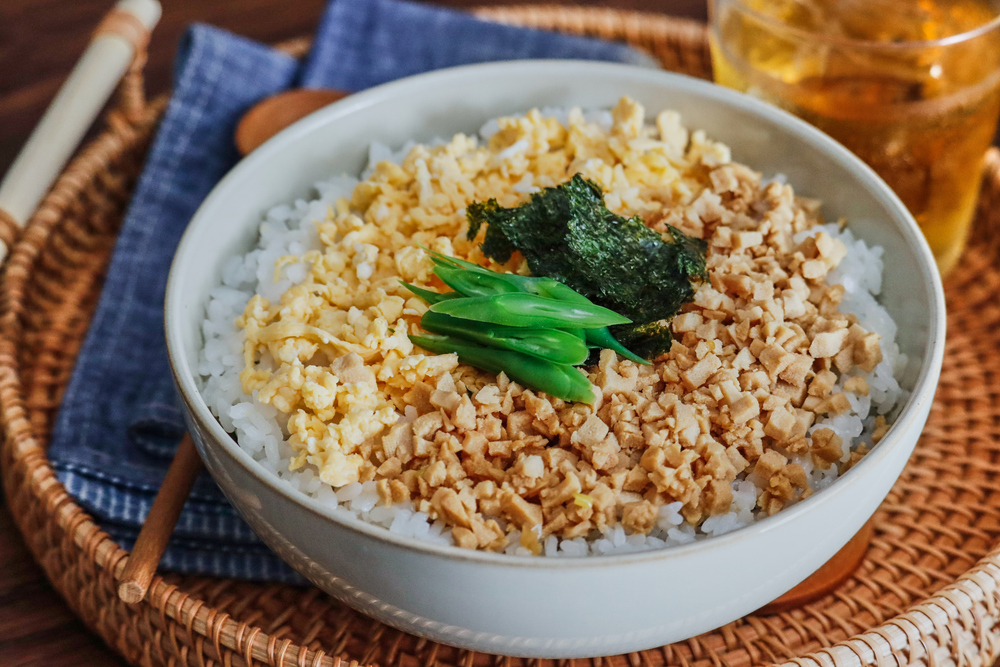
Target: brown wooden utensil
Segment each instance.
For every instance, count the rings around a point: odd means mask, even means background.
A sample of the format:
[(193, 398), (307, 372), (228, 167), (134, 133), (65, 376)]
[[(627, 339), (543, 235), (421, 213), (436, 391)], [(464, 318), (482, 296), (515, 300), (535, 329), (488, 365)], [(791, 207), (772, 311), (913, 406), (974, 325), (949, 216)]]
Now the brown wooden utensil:
[(822, 597), (836, 589), (852, 575), (864, 559), (874, 532), (873, 519), (869, 519), (859, 532), (839, 551), (818, 570), (793, 589), (758, 610), (756, 614), (765, 615), (779, 613), (800, 607)]
[(259, 102), (244, 114), (237, 127), (235, 135), (235, 143), (241, 155), (245, 156), (286, 127), (312, 113), (347, 96), (348, 92), (332, 89), (294, 89), (273, 95)]
[(119, 582), (118, 593), (120, 599), (129, 604), (138, 603), (145, 597), (193, 484), (202, 468), (202, 463), (189, 434), (185, 434), (178, 447), (173, 460), (134, 545)]

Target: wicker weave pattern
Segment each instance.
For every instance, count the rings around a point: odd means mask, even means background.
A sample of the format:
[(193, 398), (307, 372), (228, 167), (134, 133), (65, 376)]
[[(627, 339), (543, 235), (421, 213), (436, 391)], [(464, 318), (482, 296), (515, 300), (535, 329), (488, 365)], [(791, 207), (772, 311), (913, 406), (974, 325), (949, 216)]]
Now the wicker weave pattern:
[(21, 231), (20, 227), (14, 219), (4, 210), (0, 208), (0, 242), (3, 248), (10, 248), (16, 241), (19, 236)]
[[(72, 501), (55, 477), (44, 455), (49, 429), (93, 309), (121, 218), (164, 102), (145, 103), (138, 70), (126, 80), (119, 111), (109, 118), (108, 129), (71, 164), (15, 245), (0, 286), (0, 412), (5, 438), (0, 454), (5, 489), (13, 513), (34, 554), (67, 601), (88, 624), (132, 663), (146, 665), (314, 665), (455, 666), (540, 667), (552, 661), (527, 661), (476, 654), (417, 639), (361, 616), (314, 589), (170, 575), (156, 580), (146, 601), (130, 608), (116, 599), (115, 580), (128, 556)], [(941, 384), (928, 426), (911, 462), (876, 516), (876, 536), (870, 554), (855, 577), (833, 594), (805, 608), (775, 616), (749, 617), (686, 642), (625, 656), (570, 663), (615, 667), (743, 667), (788, 661), (808, 666), (983, 664), (1000, 654), (1000, 550), (991, 551), (1000, 539), (1000, 304), (1000, 152), (989, 154), (977, 230), (963, 264), (948, 284), (949, 341)], [(488, 10), (490, 18), (609, 38), (624, 39), (655, 54), (667, 67), (705, 77), (709, 64), (702, 25), (613, 10), (531, 7)]]

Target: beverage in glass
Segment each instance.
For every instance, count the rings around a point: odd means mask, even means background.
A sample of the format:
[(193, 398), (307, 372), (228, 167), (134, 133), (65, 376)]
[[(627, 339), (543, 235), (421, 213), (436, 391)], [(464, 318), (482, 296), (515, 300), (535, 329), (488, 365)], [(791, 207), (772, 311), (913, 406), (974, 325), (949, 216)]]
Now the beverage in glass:
[(994, 136), (1000, 109), (1000, 4), (991, 0), (710, 0), (712, 59), (716, 82), (760, 97), (795, 114), (831, 135), (868, 163), (894, 189), (918, 221), (944, 275), (955, 266), (963, 249), (976, 206), (982, 159)]

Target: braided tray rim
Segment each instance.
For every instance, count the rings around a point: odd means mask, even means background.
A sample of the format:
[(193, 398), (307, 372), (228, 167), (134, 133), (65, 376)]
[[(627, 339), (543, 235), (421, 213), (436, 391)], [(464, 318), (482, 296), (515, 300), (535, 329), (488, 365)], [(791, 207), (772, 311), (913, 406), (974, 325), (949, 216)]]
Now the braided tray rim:
[[(15, 245), (0, 282), (0, 423), (5, 437), (0, 456), (7, 500), (22, 533), (55, 587), (85, 622), (134, 665), (331, 665), (371, 663), (390, 665), (509, 665), (526, 661), (461, 651), (405, 635), (357, 615), (311, 590), (173, 575), (157, 577), (145, 601), (128, 607), (116, 597), (117, 581), (128, 557), (65, 492), (45, 457), (48, 429), (87, 327), (119, 223), (166, 100), (146, 101), (142, 94), (141, 61), (123, 82), (120, 106), (107, 120), (107, 128), (66, 169)], [(977, 228), (964, 265), (948, 283), (950, 332), (959, 324), (959, 342), (950, 344), (937, 405), (914, 460), (878, 514), (872, 552), (854, 579), (835, 593), (803, 609), (772, 616), (752, 616), (696, 638), (659, 649), (591, 661), (625, 667), (683, 665), (740, 667), (776, 663), (831, 666), (990, 663), (1000, 652), (1000, 548), (1000, 478), (1000, 370), (996, 355), (1000, 350), (1000, 309), (993, 295), (1000, 293), (1000, 224), (1000, 151), (987, 154)], [(624, 41), (652, 53), (668, 69), (707, 78), (710, 64), (703, 24), (668, 17), (613, 9), (525, 6), (481, 9), (478, 15), (500, 21)], [(291, 53), (302, 53), (307, 42), (285, 45)]]

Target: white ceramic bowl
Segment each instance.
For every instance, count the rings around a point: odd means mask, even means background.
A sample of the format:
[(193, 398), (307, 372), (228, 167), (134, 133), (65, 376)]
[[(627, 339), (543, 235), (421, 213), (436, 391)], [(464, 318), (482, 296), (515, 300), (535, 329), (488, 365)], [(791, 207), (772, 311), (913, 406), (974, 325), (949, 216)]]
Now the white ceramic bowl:
[[(221, 181), (196, 213), (180, 245), (170, 275), (166, 305), (166, 333), (173, 369), (199, 453), (223, 491), (264, 541), (297, 570), (334, 597), (390, 625), (452, 645), (501, 654), (561, 658), (615, 654), (647, 648), (697, 635), (747, 614), (793, 587), (840, 549), (871, 516), (901, 472), (925, 423), (939, 376), (946, 332), (943, 294), (932, 256), (916, 224), (899, 200), (869, 168), (833, 140), (792, 116), (745, 96), (692, 78), (628, 66), (577, 62), (533, 61), (470, 66), (409, 78), (354, 95), (297, 123), (254, 152)], [(487, 119), (540, 106), (609, 107), (627, 93), (653, 113), (666, 107), (681, 111), (686, 124), (730, 145), (734, 158), (766, 174), (784, 173), (799, 194), (822, 199), (827, 218), (847, 217), (855, 234), (887, 250), (882, 301), (899, 325), (898, 343), (912, 363), (901, 383), (913, 393), (887, 437), (856, 466), (828, 488), (777, 515), (727, 535), (661, 551), (570, 560), (506, 556), (431, 545), (391, 534), (383, 528), (332, 515), (323, 505), (275, 483), (222, 429), (199, 394), (195, 371), (208, 292), (220, 282), (224, 261), (253, 247), (262, 215), (269, 207), (308, 195), (312, 184), (333, 174), (361, 172), (371, 140), (393, 145), (476, 130)]]

